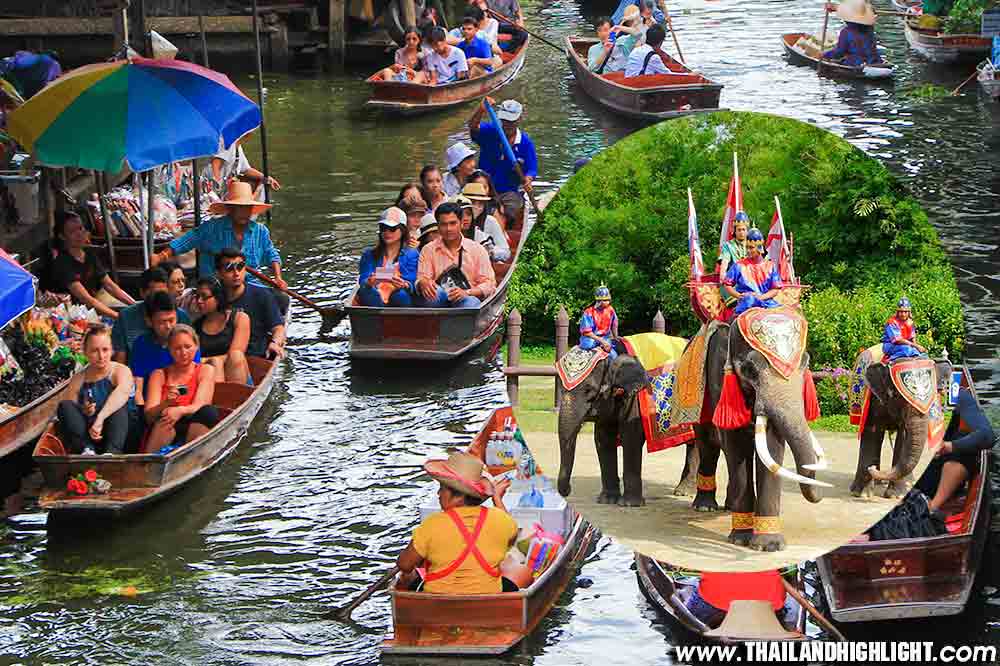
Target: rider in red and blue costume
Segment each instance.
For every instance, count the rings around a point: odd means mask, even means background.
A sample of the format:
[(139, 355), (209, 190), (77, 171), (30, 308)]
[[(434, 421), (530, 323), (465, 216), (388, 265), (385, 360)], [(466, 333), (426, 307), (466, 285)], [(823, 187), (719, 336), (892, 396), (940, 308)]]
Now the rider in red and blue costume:
[(601, 284), (595, 291), (595, 304), (585, 309), (580, 320), (580, 348), (586, 350), (594, 349), (600, 345), (609, 355), (613, 359), (618, 355), (612, 343), (617, 333), (618, 323), (616, 312), (611, 305), (611, 297), (609, 288)]
[(732, 313), (736, 316), (753, 307), (766, 308), (776, 308), (782, 305), (774, 299), (782, 285), (778, 271), (771, 261), (765, 258), (763, 254), (764, 238), (759, 229), (753, 228), (747, 233), (747, 257), (731, 264), (723, 280), (724, 288), (729, 295), (739, 299)]
[(908, 297), (901, 297), (898, 302), (896, 314), (887, 320), (882, 338), (883, 350), (889, 361), (893, 361), (903, 358), (909, 358), (926, 357), (926, 349), (916, 342), (915, 326), (911, 316), (911, 305)]

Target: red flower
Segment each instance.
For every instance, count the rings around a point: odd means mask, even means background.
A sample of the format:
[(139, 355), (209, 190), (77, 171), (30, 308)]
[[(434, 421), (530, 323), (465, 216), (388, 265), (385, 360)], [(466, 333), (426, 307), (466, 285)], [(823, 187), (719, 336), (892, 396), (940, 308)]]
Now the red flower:
[(88, 469), (84, 475), (87, 482), (94, 482), (97, 480), (98, 476), (97, 472), (93, 469)]
[(67, 491), (70, 492), (75, 492), (76, 488), (76, 479), (72, 478), (70, 478), (67, 482)]
[(80, 495), (84, 495), (88, 494), (88, 488), (87, 484), (77, 479), (73, 478), (68, 481), (67, 486), (67, 491)]

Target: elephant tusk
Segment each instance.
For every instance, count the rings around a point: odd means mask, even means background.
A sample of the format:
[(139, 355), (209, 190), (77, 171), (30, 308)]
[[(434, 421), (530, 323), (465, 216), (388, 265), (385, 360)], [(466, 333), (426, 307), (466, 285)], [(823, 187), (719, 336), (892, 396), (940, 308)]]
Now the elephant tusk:
[(825, 470), (828, 466), (824, 451), (823, 450), (814, 433), (810, 430), (810, 438), (813, 450), (817, 458), (817, 463), (801, 465), (803, 468), (812, 471)]
[(766, 438), (767, 420), (765, 416), (759, 414), (756, 420), (754, 437), (756, 453), (768, 471), (781, 477), (803, 484), (824, 487), (833, 487), (831, 484), (806, 477), (791, 471), (777, 464), (769, 452)]

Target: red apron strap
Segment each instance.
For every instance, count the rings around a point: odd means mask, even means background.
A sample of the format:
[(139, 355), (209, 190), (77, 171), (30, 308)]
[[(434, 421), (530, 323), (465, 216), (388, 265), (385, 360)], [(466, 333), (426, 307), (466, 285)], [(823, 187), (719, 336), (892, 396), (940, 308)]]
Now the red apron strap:
[(454, 509), (450, 509), (445, 512), (453, 522), (466, 542), (465, 548), (461, 554), (445, 568), (437, 571), (427, 573), (424, 578), (425, 583), (443, 578), (454, 572), (467, 558), (470, 553), (474, 556), (484, 571), (492, 577), (496, 578), (500, 576), (499, 569), (490, 566), (476, 546), (476, 542), (485, 524), (489, 511), (484, 507), (480, 507), (480, 512), (476, 524), (472, 533), (469, 532), (461, 518)]

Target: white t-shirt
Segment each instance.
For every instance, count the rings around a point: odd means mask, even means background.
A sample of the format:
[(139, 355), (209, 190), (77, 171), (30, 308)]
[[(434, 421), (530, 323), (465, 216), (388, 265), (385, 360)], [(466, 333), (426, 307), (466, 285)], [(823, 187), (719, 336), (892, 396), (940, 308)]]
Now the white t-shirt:
[(492, 215), (487, 215), (482, 229), (475, 227), (474, 232), (474, 240), (485, 246), (492, 260), (504, 262), (510, 260), (511, 256), (511, 251), (506, 236), (503, 231), (498, 222)]
[(437, 83), (440, 84), (452, 82), (457, 79), (459, 73), (468, 72), (468, 65), (464, 52), (456, 47), (449, 45), (449, 49), (448, 54), (442, 57), (436, 51), (432, 51), (427, 57), (426, 64), (428, 71), (437, 73)]
[(654, 53), (652, 47), (644, 44), (632, 50), (629, 56), (625, 71), (625, 78), (639, 76), (645, 62), (648, 54), (653, 53), (649, 60), (643, 75), (660, 74), (669, 74), (670, 70), (666, 66), (658, 55)]
[[(498, 45), (498, 34), (499, 24), (496, 19), (488, 18), (486, 28), (477, 30), (477, 36), (485, 41), (492, 46)], [(464, 37), (461, 26), (449, 30), (448, 35), (463, 41)]]

